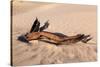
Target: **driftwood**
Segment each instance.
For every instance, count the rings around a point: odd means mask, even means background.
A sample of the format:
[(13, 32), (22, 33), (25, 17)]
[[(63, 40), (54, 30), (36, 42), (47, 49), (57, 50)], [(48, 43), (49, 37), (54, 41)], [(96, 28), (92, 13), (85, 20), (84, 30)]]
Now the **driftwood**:
[(91, 35), (79, 34), (72, 36), (68, 36), (61, 33), (54, 33), (46, 31), (43, 31), (48, 28), (49, 24), (47, 20), (47, 23), (46, 21), (44, 25), (40, 27), (40, 23), (38, 19), (36, 17), (36, 20), (35, 20), (33, 25), (29, 33), (25, 34), (25, 38), (27, 42), (31, 41), (32, 40), (39, 40), (50, 43), (59, 44), (66, 43), (67, 44), (80, 42), (80, 41), (84, 43), (86, 43), (90, 40), (93, 39), (89, 36)]

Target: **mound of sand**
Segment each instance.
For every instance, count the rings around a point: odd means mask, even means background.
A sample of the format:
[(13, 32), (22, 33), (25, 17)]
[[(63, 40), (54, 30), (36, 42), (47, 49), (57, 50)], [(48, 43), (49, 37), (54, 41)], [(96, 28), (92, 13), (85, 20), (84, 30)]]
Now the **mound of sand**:
[(55, 46), (55, 45), (42, 42), (34, 42), (30, 45), (25, 44), (21, 45), (23, 44), (17, 44), (17, 46), (15, 47), (13, 47), (14, 52), (13, 53), (14, 57), (13, 55), (13, 59), (14, 65), (27, 65), (42, 64), (53, 64), (64, 63), (77, 62), (96, 61), (96, 45), (84, 44), (79, 43), (70, 45), (63, 45)]
[[(64, 4), (46, 3), (30, 2), (22, 2), (18, 1), (20, 2), (13, 3), (13, 14), (12, 18), (13, 28), (12, 36), (13, 38), (12, 48), (13, 52), (12, 50), (13, 57), (12, 55), (13, 65), (26, 65), (43, 64), (49, 64), (62, 63), (77, 62), (92, 61), (96, 61), (97, 54), (96, 47), (96, 6), (77, 5), (67, 4), (68, 5)], [(39, 41), (33, 41), (31, 42), (32, 44), (23, 43), (23, 42), (17, 40), (18, 36), (24, 34), (29, 31), (36, 17), (38, 17), (42, 25), (46, 20), (50, 19), (49, 20), (50, 25), (49, 27), (47, 30), (47, 31), (54, 32), (59, 32), (68, 35), (75, 35), (79, 33), (90, 34), (93, 38), (90, 42), (86, 44), (82, 43), (73, 44), (69, 45), (65, 45), (67, 44), (56, 46), (56, 45), (43, 42)]]

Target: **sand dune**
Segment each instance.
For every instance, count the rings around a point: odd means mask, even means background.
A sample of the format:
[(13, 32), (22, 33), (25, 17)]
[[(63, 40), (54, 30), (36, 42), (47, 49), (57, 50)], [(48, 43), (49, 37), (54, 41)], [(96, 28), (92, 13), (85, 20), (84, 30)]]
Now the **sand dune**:
[[(12, 34), (13, 38), (13, 43), (12, 47), (13, 51), (13, 65), (26, 65), (43, 64), (47, 64), (64, 63), (77, 62), (92, 61), (96, 61), (97, 54), (96, 47), (96, 6), (82, 5), (64, 4), (47, 3), (31, 2), (27, 2), (21, 1), (23, 2), (18, 1), (13, 3), (13, 20), (12, 18), (13, 24), (13, 30)], [(63, 33), (67, 35), (74, 35), (78, 33), (90, 34), (90, 35), (94, 38), (86, 44), (80, 42), (76, 44), (66, 45), (67, 44), (56, 46), (56, 45), (43, 42), (39, 41), (33, 41), (31, 42), (32, 44), (23, 43), (23, 42), (17, 40), (18, 36), (24, 34), (29, 31), (36, 17), (38, 17), (42, 25), (45, 21), (49, 20), (50, 25), (48, 29), (45, 30), (47, 31), (54, 32), (58, 32)]]

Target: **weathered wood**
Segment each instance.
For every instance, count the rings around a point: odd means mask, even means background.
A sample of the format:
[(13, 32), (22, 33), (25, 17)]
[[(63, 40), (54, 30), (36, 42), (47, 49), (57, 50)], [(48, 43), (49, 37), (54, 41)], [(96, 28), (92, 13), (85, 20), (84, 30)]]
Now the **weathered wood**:
[[(42, 31), (47, 28), (48, 28), (49, 24), (48, 21), (46, 22), (45, 23), (41, 28), (40, 25), (40, 21), (39, 23), (38, 18), (35, 19), (37, 20), (35, 20), (33, 25), (32, 26), (31, 31), (30, 29), (30, 33), (25, 34), (25, 37), (28, 42), (34, 40), (44, 40), (46, 43), (48, 40), (48, 44), (50, 42), (52, 42), (56, 44), (67, 43), (65, 44), (76, 43), (80, 41), (84, 43), (86, 43), (90, 40), (93, 39), (89, 36), (91, 35), (79, 34), (72, 36), (68, 36), (61, 33), (54, 33), (46, 31)], [(25, 40), (24, 39), (24, 41), (25, 41)]]

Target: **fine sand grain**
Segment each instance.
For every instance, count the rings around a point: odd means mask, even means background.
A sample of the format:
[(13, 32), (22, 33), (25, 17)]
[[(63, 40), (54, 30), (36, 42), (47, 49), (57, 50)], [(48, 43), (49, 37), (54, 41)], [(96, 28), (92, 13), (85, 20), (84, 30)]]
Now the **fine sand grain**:
[[(12, 24), (13, 22), (12, 31), (13, 31), (12, 34), (13, 39), (12, 42), (12, 59), (13, 65), (27, 65), (44, 64), (52, 64), (77, 62), (92, 61), (96, 61), (97, 56), (96, 37), (96, 6), (90, 5), (92, 6), (87, 5), (83, 5), (67, 4), (46, 3), (38, 2), (32, 2), (18, 1), (14, 1), (13, 3), (13, 7)], [(80, 42), (75, 44), (67, 45), (65, 44), (57, 46), (53, 44), (46, 43), (41, 41), (37, 41), (37, 40), (30, 42), (33, 44), (28, 44), (17, 40), (18, 36), (19, 36), (26, 33), (27, 31), (28, 33), (36, 17), (40, 20), (41, 24), (45, 23), (45, 21), (49, 20), (50, 25), (46, 31), (53, 32), (59, 32), (68, 35), (75, 35), (80, 33), (89, 34), (94, 38), (86, 44)]]

